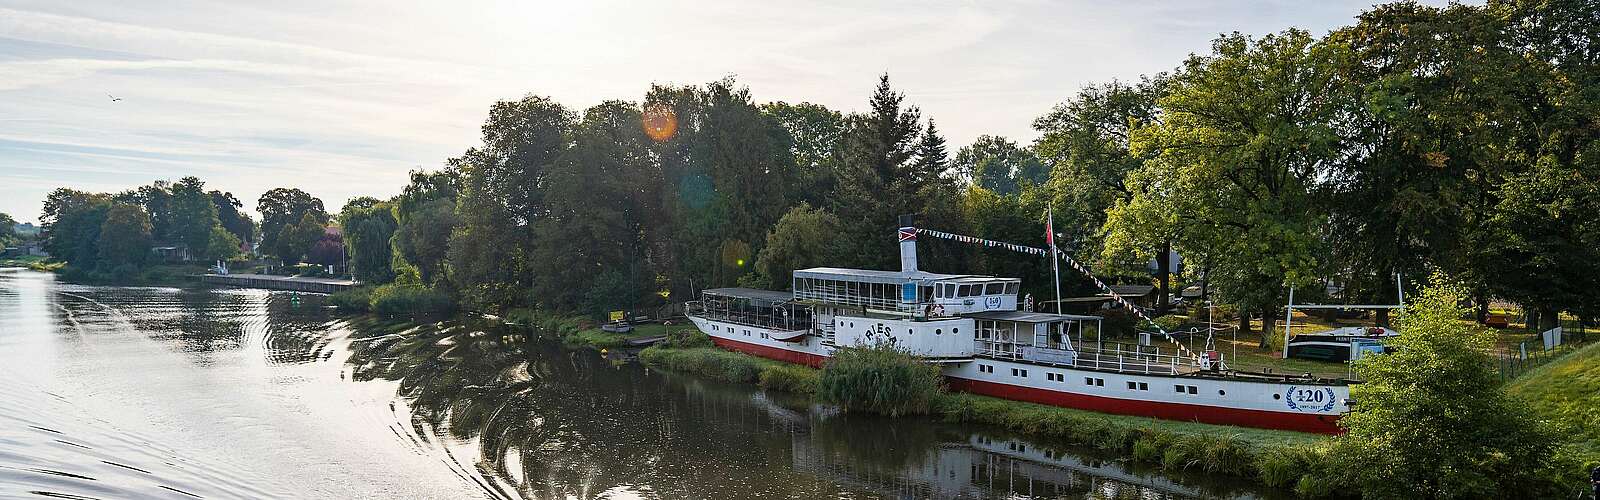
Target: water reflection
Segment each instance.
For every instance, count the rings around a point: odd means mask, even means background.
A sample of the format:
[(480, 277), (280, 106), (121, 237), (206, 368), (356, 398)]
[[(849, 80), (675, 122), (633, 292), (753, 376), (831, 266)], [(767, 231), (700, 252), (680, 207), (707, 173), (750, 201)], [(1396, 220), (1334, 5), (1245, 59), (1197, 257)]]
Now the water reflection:
[(658, 371), (593, 353), (567, 351), (505, 327), (475, 319), (419, 324), (333, 317), (318, 297), (252, 290), (94, 287), (60, 284), (47, 274), (0, 270), (0, 483), (0, 498), (64, 494), (93, 498), (173, 497), (175, 489), (204, 497), (641, 498), (1147, 498), (1249, 496), (1233, 484), (1188, 477), (1178, 481), (1087, 450), (1045, 448), (1002, 432), (915, 419), (893, 420), (844, 415), (800, 397)]
[(356, 380), (395, 379), (413, 408), (413, 424), (418, 435), (440, 435), (471, 444), (475, 463), (495, 479), (497, 492), (533, 498), (584, 498), (637, 495), (651, 497), (745, 497), (888, 496), (904, 498), (1086, 497), (1107, 498), (1162, 498), (1170, 496), (1213, 496), (1229, 493), (1226, 485), (1184, 485), (1157, 475), (1132, 471), (1119, 462), (1089, 458), (1076, 452), (1044, 448), (1004, 434), (918, 420), (892, 420), (843, 415), (801, 398), (705, 381), (618, 363), (590, 353), (572, 352), (526, 338), (512, 329), (475, 322), (449, 322), (419, 327), (377, 323), (353, 325), (360, 336), (350, 360)]

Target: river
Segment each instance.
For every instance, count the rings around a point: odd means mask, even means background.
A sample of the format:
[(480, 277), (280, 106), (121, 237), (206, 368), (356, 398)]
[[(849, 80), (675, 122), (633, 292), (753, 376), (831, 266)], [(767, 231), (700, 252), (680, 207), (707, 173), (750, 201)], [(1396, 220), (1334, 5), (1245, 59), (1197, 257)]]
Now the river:
[(80, 286), (58, 282), (52, 274), (0, 268), (0, 498), (1173, 498), (1262, 497), (1264, 493), (1232, 481), (1196, 476), (1169, 477), (1090, 450), (1044, 446), (1000, 431), (947, 424), (919, 418), (885, 419), (848, 416), (797, 397), (647, 369), (621, 355), (567, 350), (482, 320), (457, 319), (421, 325), (333, 315), (319, 296), (255, 290)]

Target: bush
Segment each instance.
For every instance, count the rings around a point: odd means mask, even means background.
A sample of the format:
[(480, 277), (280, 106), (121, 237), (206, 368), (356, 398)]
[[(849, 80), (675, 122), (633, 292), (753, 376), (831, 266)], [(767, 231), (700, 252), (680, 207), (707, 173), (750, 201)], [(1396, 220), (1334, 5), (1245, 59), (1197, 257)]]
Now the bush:
[(334, 293), (329, 296), (328, 303), (329, 303), (342, 310), (361, 312), (365, 312), (370, 310), (373, 291), (372, 287), (358, 287)]
[(293, 266), (291, 275), (299, 277), (323, 277), (328, 276), (326, 270), (322, 265), (312, 264), (300, 264)]
[(1274, 447), (1266, 450), (1257, 456), (1255, 463), (1259, 478), (1263, 485), (1275, 488), (1297, 487), (1302, 477), (1311, 473), (1324, 460), (1324, 456), (1317, 450), (1298, 447)]
[(416, 285), (387, 284), (376, 288), (371, 292), (370, 310), (379, 314), (391, 316), (409, 315), (421, 313), (449, 313), (456, 307), (449, 297), (441, 292)]
[(768, 389), (794, 393), (813, 394), (817, 391), (819, 376), (818, 370), (798, 365), (784, 365), (780, 366), (770, 366), (760, 372), (759, 377), (759, 386)]
[(1186, 319), (1178, 316), (1170, 314), (1154, 318), (1153, 322), (1163, 330), (1169, 333), (1177, 332), (1186, 323)]
[(1094, 314), (1102, 318), (1102, 333), (1108, 336), (1119, 337), (1129, 337), (1133, 335), (1137, 320), (1136, 316), (1124, 308), (1118, 307), (1117, 308), (1101, 310)]
[(647, 364), (675, 371), (690, 373), (731, 382), (749, 383), (758, 381), (762, 367), (758, 359), (736, 353), (707, 348), (689, 349), (670, 349), (654, 346), (641, 351), (639, 355), (641, 361)]
[(710, 337), (697, 329), (693, 327), (675, 327), (668, 330), (667, 338), (661, 343), (664, 347), (686, 349), (691, 348), (712, 347), (713, 344)]
[(862, 411), (892, 416), (927, 413), (933, 398), (941, 392), (941, 375), (938, 367), (924, 362), (890, 343), (879, 343), (872, 346), (837, 350), (824, 366), (818, 381), (818, 392), (823, 400), (838, 405), (846, 411)]

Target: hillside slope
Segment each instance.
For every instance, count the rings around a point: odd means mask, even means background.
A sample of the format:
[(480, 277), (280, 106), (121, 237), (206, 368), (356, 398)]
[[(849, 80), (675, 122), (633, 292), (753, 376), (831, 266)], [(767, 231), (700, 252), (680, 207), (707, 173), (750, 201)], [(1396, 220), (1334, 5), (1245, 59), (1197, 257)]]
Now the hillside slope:
[(1527, 399), (1541, 413), (1560, 422), (1575, 435), (1569, 436), (1591, 461), (1600, 460), (1600, 343), (1594, 343), (1574, 353), (1529, 371), (1506, 385), (1508, 393)]

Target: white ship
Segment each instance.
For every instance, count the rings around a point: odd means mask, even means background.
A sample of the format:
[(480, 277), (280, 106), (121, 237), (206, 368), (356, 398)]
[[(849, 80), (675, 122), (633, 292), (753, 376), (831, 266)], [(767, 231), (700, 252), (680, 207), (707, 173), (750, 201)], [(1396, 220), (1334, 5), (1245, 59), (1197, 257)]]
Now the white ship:
[(1348, 381), (1312, 377), (1239, 372), (1228, 369), (1214, 350), (1199, 355), (1149, 346), (1101, 342), (1099, 317), (1018, 311), (1020, 279), (931, 273), (917, 269), (916, 227), (900, 229), (901, 271), (815, 268), (794, 271), (791, 292), (733, 288), (710, 289), (689, 306), (689, 317), (718, 347), (768, 358), (819, 367), (837, 350), (887, 341), (941, 366), (950, 388), (995, 397), (1109, 413), (1198, 422), (1337, 434), (1337, 421), (1349, 408)]

